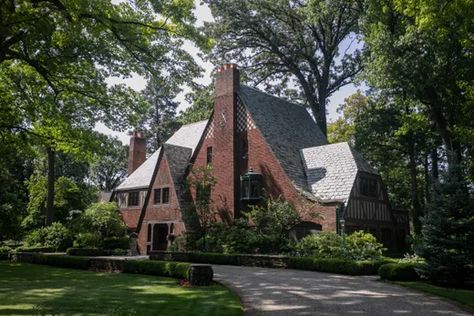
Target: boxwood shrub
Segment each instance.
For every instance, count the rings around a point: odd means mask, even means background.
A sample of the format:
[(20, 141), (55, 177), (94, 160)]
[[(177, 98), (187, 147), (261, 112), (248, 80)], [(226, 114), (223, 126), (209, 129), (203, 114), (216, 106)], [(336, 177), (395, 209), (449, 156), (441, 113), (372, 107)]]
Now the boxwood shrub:
[(10, 256), (11, 250), (11, 248), (7, 246), (0, 246), (0, 260), (8, 260)]
[(165, 261), (145, 260), (127, 260), (124, 262), (123, 271), (124, 273), (145, 274), (150, 275), (165, 276), (177, 278), (188, 278), (188, 272), (190, 267), (190, 263), (174, 262)]
[(378, 270), (378, 273), (381, 278), (382, 279), (394, 281), (415, 281), (420, 279), (415, 269), (420, 263), (386, 263), (388, 264), (381, 265)]
[(90, 266), (90, 262), (89, 258), (81, 257), (75, 257), (59, 255), (47, 255), (43, 254), (35, 253), (32, 258), (32, 263), (39, 264), (68, 268), (88, 270)]
[(288, 268), (292, 268), (296, 269), (335, 273), (351, 275), (375, 275), (381, 265), (386, 262), (382, 260), (378, 261), (356, 261), (343, 259), (329, 258), (300, 257), (290, 257), (288, 261)]
[(51, 253), (55, 252), (55, 248), (53, 247), (20, 247), (15, 250), (18, 252), (36, 252)]
[(106, 253), (103, 249), (95, 248), (68, 248), (66, 252), (67, 252), (68, 255), (73, 256), (102, 256), (106, 255)]

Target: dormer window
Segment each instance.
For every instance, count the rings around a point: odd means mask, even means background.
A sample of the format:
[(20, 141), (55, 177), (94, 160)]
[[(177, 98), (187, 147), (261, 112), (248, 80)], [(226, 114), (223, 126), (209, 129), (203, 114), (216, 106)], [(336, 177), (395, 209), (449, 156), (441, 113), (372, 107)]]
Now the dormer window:
[(262, 175), (254, 172), (250, 169), (247, 173), (241, 176), (241, 200), (260, 200), (262, 197)]

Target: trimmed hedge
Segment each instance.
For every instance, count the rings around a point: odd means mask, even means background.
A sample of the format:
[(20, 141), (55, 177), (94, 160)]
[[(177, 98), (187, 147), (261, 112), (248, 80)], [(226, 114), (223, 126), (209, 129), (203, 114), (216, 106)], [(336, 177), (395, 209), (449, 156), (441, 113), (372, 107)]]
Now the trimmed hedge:
[(123, 271), (125, 273), (142, 274), (173, 277), (176, 278), (188, 278), (188, 272), (191, 265), (188, 263), (176, 262), (158, 261), (146, 260), (124, 260)]
[(328, 258), (300, 257), (290, 257), (288, 263), (288, 268), (325, 272), (344, 274), (349, 275), (375, 275), (382, 264), (387, 263), (384, 261), (355, 261), (342, 259)]
[(150, 254), (150, 259), (153, 260), (178, 261), (209, 264), (253, 266), (280, 268), (287, 267), (288, 256), (270, 255), (237, 254), (206, 253), (198, 252), (179, 252), (157, 251), (152, 251)]
[(104, 238), (100, 246), (104, 249), (123, 249), (125, 250), (130, 248), (130, 241), (129, 237), (106, 237), (108, 238)]
[(73, 256), (102, 256), (121, 255), (125, 255), (127, 254), (127, 250), (121, 249), (113, 249), (89, 248), (68, 248), (66, 252), (67, 252), (68, 255)]
[(68, 255), (73, 256), (101, 256), (105, 255), (105, 251), (103, 249), (95, 248), (68, 248), (66, 252)]
[(46, 253), (52, 253), (56, 251), (57, 250), (53, 247), (20, 247), (15, 250), (18, 252), (31, 252), (35, 253), (39, 252)]
[(59, 267), (78, 269), (84, 270), (88, 270), (90, 266), (90, 262), (89, 258), (81, 257), (75, 257), (59, 255), (45, 255), (43, 254), (35, 253), (32, 255), (32, 259), (31, 263), (47, 265)]
[(328, 272), (350, 275), (376, 275), (380, 266), (384, 264), (396, 262), (396, 260), (391, 258), (386, 258), (376, 261), (357, 261), (344, 259), (328, 258), (302, 257), (289, 257), (283, 256), (261, 255), (231, 254), (208, 253), (192, 252), (177, 252), (153, 251), (150, 255), (150, 260), (179, 261), (210, 264), (236, 265), (281, 268), (291, 268), (295, 269)]
[(420, 279), (420, 278), (415, 269), (420, 264), (414, 263), (388, 263), (383, 265), (378, 269), (378, 273), (381, 278), (382, 279), (394, 281), (415, 281)]

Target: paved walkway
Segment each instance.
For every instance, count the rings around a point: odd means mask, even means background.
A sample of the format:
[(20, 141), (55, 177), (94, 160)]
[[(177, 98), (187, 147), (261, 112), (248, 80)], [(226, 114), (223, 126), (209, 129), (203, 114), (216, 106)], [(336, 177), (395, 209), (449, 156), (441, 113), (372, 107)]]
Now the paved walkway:
[(472, 315), (457, 306), (442, 299), (379, 281), (374, 276), (348, 276), (307, 271), (230, 266), (217, 266), (213, 266), (216, 281), (221, 282), (236, 291), (242, 299), (247, 315), (395, 315)]

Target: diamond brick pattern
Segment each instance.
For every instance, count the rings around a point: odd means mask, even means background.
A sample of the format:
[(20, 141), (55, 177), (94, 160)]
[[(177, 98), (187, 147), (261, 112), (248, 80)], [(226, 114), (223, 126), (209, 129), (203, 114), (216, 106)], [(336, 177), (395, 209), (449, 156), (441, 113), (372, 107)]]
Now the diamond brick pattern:
[(237, 132), (241, 132), (254, 129), (256, 128), (255, 124), (250, 115), (241, 101), (240, 98), (237, 98)]
[(205, 139), (209, 139), (214, 137), (214, 121), (213, 118), (204, 134), (205, 135)]

